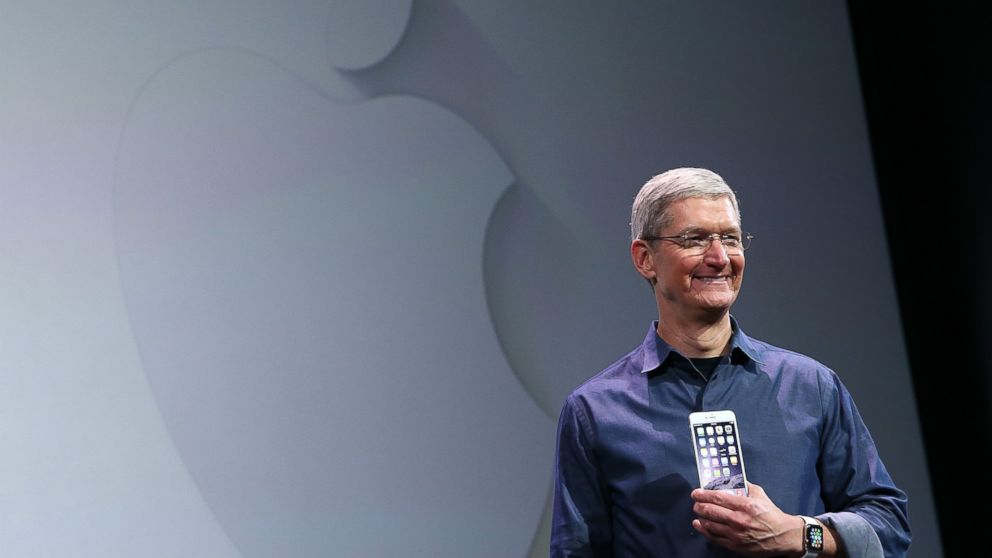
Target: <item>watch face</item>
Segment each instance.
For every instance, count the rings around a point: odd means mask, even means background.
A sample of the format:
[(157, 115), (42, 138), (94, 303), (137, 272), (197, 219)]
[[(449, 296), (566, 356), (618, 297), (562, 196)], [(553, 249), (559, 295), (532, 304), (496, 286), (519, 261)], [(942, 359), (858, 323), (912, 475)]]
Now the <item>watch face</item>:
[(807, 525), (805, 532), (805, 545), (807, 550), (812, 551), (822, 551), (823, 547), (823, 528), (818, 525)]

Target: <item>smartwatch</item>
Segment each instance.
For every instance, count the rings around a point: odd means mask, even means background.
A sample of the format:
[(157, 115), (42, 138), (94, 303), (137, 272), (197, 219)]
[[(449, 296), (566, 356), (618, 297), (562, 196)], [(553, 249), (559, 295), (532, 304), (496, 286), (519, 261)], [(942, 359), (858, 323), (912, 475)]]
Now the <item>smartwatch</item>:
[(803, 540), (803, 548), (805, 553), (801, 558), (815, 558), (820, 555), (823, 549), (824, 533), (824, 528), (816, 519), (805, 516), (799, 516), (804, 520), (804, 525), (802, 534)]

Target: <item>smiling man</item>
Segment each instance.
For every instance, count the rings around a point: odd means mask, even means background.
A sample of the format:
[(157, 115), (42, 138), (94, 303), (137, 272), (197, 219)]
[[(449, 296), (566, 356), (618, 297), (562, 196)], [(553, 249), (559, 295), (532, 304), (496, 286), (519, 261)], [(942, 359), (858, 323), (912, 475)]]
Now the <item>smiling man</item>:
[[(719, 175), (704, 169), (673, 169), (647, 181), (633, 201), (631, 255), (635, 269), (651, 285), (659, 315), (637, 348), (575, 390), (566, 400), (559, 419), (551, 557), (842, 556), (861, 557), (904, 556), (910, 543), (906, 495), (894, 485), (848, 392), (834, 372), (813, 359), (747, 337), (729, 312), (742, 286), (749, 235), (742, 230), (737, 197)], [(690, 412), (728, 410), (736, 412), (739, 443), (748, 478), (748, 496), (699, 488), (693, 437), (687, 420)]]

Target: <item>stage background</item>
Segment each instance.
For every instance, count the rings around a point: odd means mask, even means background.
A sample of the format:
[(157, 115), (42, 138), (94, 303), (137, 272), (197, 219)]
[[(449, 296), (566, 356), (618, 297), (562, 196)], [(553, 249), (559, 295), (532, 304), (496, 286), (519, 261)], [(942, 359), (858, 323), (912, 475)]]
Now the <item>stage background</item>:
[(704, 166), (718, 171), (739, 193), (745, 228), (755, 236), (736, 316), (751, 335), (816, 357), (837, 371), (853, 394), (893, 477), (910, 494), (915, 556), (940, 556), (940, 541), (864, 114), (851, 26), (844, 3), (640, 3), (619, 7), (593, 2), (282, 2), (95, 2), (5, 3), (1, 28), (0, 174), (0, 439), (3, 443), (1, 535), (8, 556), (544, 556), (557, 408), (568, 391), (638, 343), (655, 311), (649, 291), (629, 265), (629, 202), (647, 177), (674, 166)]
[(985, 230), (991, 201), (989, 183), (992, 142), (992, 61), (988, 56), (992, 41), (978, 7), (952, 6), (924, 13), (916, 12), (894, 13), (881, 7), (849, 2), (872, 144), (894, 272), (940, 524), (944, 551), (947, 556), (969, 556), (975, 553), (973, 534), (985, 530), (982, 513), (975, 513), (975, 491), (962, 488), (961, 454), (970, 463), (988, 463), (992, 457), (992, 387), (988, 343), (992, 330), (989, 316), (992, 303), (986, 280), (992, 269), (981, 243)]

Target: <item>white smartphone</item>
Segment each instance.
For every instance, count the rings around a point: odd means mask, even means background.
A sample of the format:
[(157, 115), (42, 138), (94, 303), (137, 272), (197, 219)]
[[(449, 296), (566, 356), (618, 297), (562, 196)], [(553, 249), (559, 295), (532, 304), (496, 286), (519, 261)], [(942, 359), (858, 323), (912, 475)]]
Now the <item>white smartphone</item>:
[(694, 412), (689, 415), (689, 425), (691, 430), (697, 469), (701, 487), (710, 490), (720, 490), (739, 495), (748, 496), (746, 477), (739, 432), (735, 413), (730, 410)]

